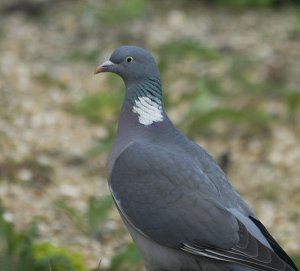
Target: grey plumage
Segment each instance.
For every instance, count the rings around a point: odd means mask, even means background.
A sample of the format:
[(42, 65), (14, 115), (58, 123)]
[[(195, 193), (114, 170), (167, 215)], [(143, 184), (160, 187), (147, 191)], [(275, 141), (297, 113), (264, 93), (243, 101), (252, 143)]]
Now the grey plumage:
[(109, 60), (96, 68), (96, 73), (105, 72), (112, 72), (121, 76), (125, 83), (126, 91), (120, 117), (117, 135), (109, 161), (109, 186), (114, 200), (122, 218), (144, 259), (146, 270), (177, 271), (222, 270), (245, 271), (251, 270), (280, 271), (293, 271), (298, 270), (292, 261), (259, 221), (249, 207), (231, 185), (221, 169), (206, 151), (185, 137), (174, 127), (166, 114), (162, 102), (160, 75), (154, 59), (147, 50), (133, 46), (122, 46), (113, 53)]

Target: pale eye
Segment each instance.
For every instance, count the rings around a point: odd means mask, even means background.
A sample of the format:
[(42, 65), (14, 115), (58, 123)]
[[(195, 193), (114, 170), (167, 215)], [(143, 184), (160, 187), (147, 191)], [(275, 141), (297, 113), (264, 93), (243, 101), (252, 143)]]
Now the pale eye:
[(126, 62), (129, 63), (131, 63), (133, 61), (133, 57), (129, 56), (126, 58)]

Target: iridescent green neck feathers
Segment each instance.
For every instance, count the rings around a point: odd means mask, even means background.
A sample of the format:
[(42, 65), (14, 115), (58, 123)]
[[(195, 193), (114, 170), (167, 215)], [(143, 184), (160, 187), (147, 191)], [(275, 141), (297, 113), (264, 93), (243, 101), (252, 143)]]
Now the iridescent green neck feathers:
[(149, 78), (144, 80), (134, 88), (133, 93), (131, 97), (132, 111), (133, 113), (138, 114), (139, 123), (145, 125), (145, 126), (150, 125), (154, 123), (163, 121), (164, 116), (163, 115), (162, 94), (161, 87), (161, 83), (159, 79), (153, 78)]

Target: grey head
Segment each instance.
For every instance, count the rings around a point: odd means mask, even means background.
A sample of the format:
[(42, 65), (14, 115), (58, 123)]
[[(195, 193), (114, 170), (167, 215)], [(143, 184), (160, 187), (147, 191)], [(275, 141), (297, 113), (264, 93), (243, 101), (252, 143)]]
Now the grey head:
[(107, 72), (111, 72), (119, 75), (124, 81), (127, 86), (141, 81), (148, 78), (155, 78), (160, 80), (160, 76), (158, 68), (156, 63), (152, 55), (145, 49), (136, 46), (126, 45), (118, 48), (114, 51), (108, 61), (106, 61), (102, 64), (96, 68), (95, 73)]

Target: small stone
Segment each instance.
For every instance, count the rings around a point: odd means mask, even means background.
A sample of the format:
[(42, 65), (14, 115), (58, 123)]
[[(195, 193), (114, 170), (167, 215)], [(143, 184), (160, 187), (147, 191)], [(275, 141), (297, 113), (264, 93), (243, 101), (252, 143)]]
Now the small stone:
[(18, 178), (22, 181), (30, 181), (32, 179), (33, 175), (32, 171), (29, 169), (27, 168), (23, 168), (19, 170), (18, 174)]
[(3, 215), (3, 219), (7, 222), (13, 222), (14, 217), (12, 213), (8, 212), (4, 212)]

